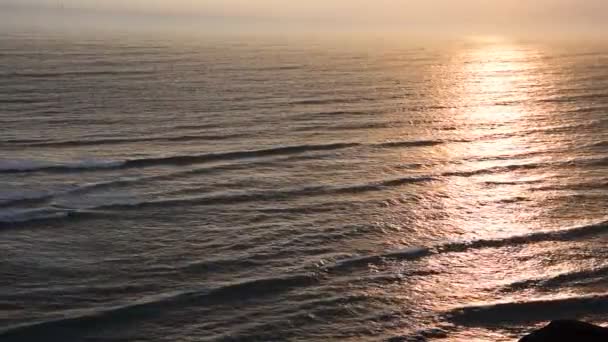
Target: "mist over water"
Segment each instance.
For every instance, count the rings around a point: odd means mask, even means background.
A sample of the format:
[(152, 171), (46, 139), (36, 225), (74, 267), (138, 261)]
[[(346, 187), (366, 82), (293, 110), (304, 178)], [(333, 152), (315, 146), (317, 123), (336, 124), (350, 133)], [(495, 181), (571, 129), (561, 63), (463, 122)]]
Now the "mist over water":
[(12, 33), (0, 37), (0, 303), (0, 340), (5, 341), (38, 341), (50, 336), (63, 341), (262, 341), (427, 339), (512, 341), (535, 324), (558, 318), (579, 318), (606, 324), (608, 161), (608, 47), (603, 43), (562, 44), (491, 38), (446, 41), (229, 38), (164, 39), (127, 36), (33, 35)]
[(540, 38), (588, 35), (593, 35), (602, 40), (608, 27), (608, 4), (603, 0), (538, 0), (534, 1), (520, 0), (498, 1), (472, 0), (378, 0), (374, 1), (314, 0), (285, 2), (281, 0), (170, 0), (1, 0), (0, 5), (0, 30), (14, 30), (35, 29), (41, 32), (62, 31), (81, 33), (83, 29), (132, 33), (140, 30), (168, 32), (203, 33), (261, 33), (286, 34), (315, 32), (325, 35), (329, 32), (367, 33), (372, 32), (395, 32), (413, 34), (431, 34), (438, 37), (470, 35), (504, 34)]

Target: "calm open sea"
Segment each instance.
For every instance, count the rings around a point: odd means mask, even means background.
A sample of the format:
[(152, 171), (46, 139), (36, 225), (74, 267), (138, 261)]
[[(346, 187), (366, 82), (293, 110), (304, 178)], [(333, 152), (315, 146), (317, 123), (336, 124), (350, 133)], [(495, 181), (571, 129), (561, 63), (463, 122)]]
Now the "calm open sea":
[(0, 37), (0, 340), (5, 341), (300, 341), (462, 340), (511, 341), (537, 324), (556, 318), (580, 318), (602, 323), (608, 318), (608, 43), (525, 43), (502, 39), (468, 39), (439, 42), (376, 40), (198, 38), (178, 39), (10, 34)]

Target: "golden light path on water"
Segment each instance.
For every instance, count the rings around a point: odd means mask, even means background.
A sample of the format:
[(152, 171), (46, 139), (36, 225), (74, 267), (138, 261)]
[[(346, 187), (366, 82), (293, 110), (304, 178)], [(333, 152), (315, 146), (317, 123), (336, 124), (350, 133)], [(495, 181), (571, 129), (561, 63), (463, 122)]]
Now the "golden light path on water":
[[(458, 56), (455, 65), (461, 67), (457, 94), (454, 98), (453, 108), (459, 108), (453, 113), (466, 129), (461, 134), (461, 138), (468, 143), (451, 145), (447, 152), (452, 160), (471, 160), (468, 169), (473, 171), (477, 170), (498, 168), (517, 163), (518, 157), (547, 147), (544, 146), (532, 147), (522, 133), (534, 126), (531, 119), (535, 114), (536, 108), (531, 106), (534, 87), (544, 83), (535, 56), (537, 52), (529, 48), (503, 42), (492, 42), (483, 44)], [(445, 180), (446, 191), (450, 194), (450, 203), (446, 205), (449, 211), (459, 212), (463, 207), (471, 213), (459, 225), (466, 236), (468, 231), (479, 237), (527, 233), (517, 224), (522, 218), (514, 216), (512, 212), (503, 213), (501, 206), (494, 203), (497, 198), (503, 201), (515, 201), (525, 195), (520, 192), (521, 188), (507, 188), (510, 193), (487, 188), (487, 184), (497, 182), (514, 182), (521, 181), (516, 173), (482, 173), (468, 177), (450, 177)], [(528, 158), (525, 163), (531, 162)]]
[[(538, 140), (533, 133), (539, 123), (548, 127), (560, 125), (560, 117), (552, 117), (550, 106), (542, 101), (539, 95), (551, 89), (553, 81), (540, 51), (531, 46), (514, 44), (504, 41), (476, 43), (451, 57), (446, 66), (439, 67), (433, 85), (437, 88), (434, 95), (446, 110), (439, 115), (438, 120), (455, 122), (457, 129), (453, 136), (462, 142), (436, 148), (426, 158), (440, 161), (434, 173), (447, 176), (431, 184), (431, 194), (416, 194), (429, 208), (442, 211), (441, 218), (418, 224), (428, 227), (429, 235), (454, 237), (453, 241), (491, 241), (527, 235), (558, 228), (542, 217), (546, 212), (544, 199), (530, 191), (530, 185), (547, 178), (567, 176), (549, 168), (536, 169), (527, 165), (552, 161), (541, 153), (558, 148), (568, 142), (560, 138), (554, 141)], [(526, 292), (500, 292), (501, 287), (543, 275), (575, 271), (581, 267), (574, 262), (564, 261), (548, 268), (546, 261), (553, 258), (559, 249), (551, 242), (541, 242), (530, 245), (516, 244), (484, 248), (468, 248), (436, 254), (432, 257), (404, 263), (399, 268), (404, 272), (412, 268), (427, 270), (437, 275), (408, 280), (397, 286), (370, 290), (369, 293), (383, 292), (403, 303), (405, 308), (417, 307), (436, 312), (449, 312), (459, 308), (507, 302), (533, 301), (539, 299)], [(509, 336), (480, 328), (469, 329), (461, 335), (457, 331), (450, 335), (450, 341), (511, 341), (518, 333)], [(542, 299), (568, 296), (567, 292), (547, 293)], [(453, 176), (454, 161), (458, 161), (456, 171), (467, 176)], [(485, 172), (505, 167), (509, 172)], [(415, 309), (412, 315), (423, 315)]]

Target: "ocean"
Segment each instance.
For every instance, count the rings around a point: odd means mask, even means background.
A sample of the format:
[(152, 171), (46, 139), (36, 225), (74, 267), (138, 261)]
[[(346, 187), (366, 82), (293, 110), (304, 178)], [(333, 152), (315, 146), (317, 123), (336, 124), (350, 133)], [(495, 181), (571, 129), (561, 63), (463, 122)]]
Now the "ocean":
[(512, 341), (552, 319), (569, 317), (608, 324), (608, 44), (586, 41), (557, 43), (488, 38), (468, 38), (437, 41), (386, 38), (220, 37), (157, 38), (153, 36), (13, 33), (0, 36), (0, 341), (435, 341)]

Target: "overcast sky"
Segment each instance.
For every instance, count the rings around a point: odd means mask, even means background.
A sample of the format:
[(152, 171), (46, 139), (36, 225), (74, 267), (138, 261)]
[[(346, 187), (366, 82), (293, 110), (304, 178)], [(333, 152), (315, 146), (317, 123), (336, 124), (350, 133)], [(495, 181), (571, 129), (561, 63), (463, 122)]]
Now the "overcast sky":
[(434, 31), (471, 30), (489, 33), (512, 30), (605, 30), (608, 20), (608, 0), (0, 0), (0, 16), (12, 18), (12, 22), (56, 25), (58, 17), (69, 15), (73, 18), (86, 18), (86, 22), (112, 19), (112, 25), (120, 25), (121, 19), (124, 23), (145, 22), (149, 25), (165, 22), (196, 24), (202, 28), (216, 27), (249, 29), (254, 27), (313, 29), (325, 28), (362, 29), (413, 29)]

